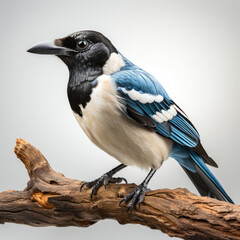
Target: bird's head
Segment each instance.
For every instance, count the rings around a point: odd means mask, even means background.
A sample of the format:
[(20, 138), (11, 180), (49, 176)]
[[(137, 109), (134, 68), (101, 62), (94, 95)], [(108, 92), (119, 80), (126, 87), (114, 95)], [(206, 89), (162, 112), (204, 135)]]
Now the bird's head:
[[(87, 73), (87, 76), (91, 78), (90, 80), (103, 73), (104, 73), (104, 67), (109, 60), (113, 59), (115, 66), (116, 64), (116, 56), (120, 57), (117, 50), (110, 41), (110, 40), (100, 33), (95, 31), (80, 31), (69, 35), (63, 38), (56, 39), (51, 42), (46, 42), (38, 44), (29, 49), (28, 52), (39, 54), (44, 54), (55, 55), (59, 57), (68, 67), (70, 71), (74, 71), (83, 72)], [(118, 64), (123, 65), (121, 59), (119, 59), (120, 63)]]

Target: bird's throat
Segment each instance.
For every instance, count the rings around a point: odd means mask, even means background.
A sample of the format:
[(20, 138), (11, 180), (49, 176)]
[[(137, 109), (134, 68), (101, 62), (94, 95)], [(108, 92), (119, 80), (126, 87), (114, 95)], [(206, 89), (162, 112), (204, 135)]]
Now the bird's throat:
[(67, 91), (70, 105), (73, 111), (81, 116), (82, 116), (82, 114), (81, 107), (85, 108), (87, 104), (91, 99), (91, 95), (93, 88), (97, 86), (97, 77), (101, 75), (103, 71), (99, 68), (97, 68), (90, 67), (87, 69), (83, 69), (71, 70), (70, 73)]

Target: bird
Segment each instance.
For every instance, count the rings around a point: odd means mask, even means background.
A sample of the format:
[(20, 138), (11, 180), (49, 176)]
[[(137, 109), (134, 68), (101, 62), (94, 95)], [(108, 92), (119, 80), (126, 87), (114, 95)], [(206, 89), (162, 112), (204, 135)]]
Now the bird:
[(149, 171), (145, 179), (129, 194), (123, 197), (120, 203), (127, 204), (128, 210), (141, 205), (148, 190), (148, 183), (156, 172), (168, 158), (173, 158), (180, 164), (201, 195), (215, 198), (222, 201), (233, 202), (217, 179), (207, 166), (218, 167), (217, 163), (208, 155), (201, 143), (199, 134), (187, 115), (169, 96), (158, 80), (126, 58), (112, 43), (109, 39), (99, 32), (91, 30), (85, 30), (73, 33), (62, 38), (58, 38), (52, 41), (39, 43), (26, 51), (31, 53), (55, 55), (65, 63), (69, 71), (69, 77), (67, 91), (70, 106), (76, 119), (84, 132), (94, 144), (119, 161), (121, 164), (92, 181), (84, 183), (81, 187), (91, 188), (91, 200), (97, 193), (98, 189), (111, 183), (120, 183), (127, 180), (122, 177), (113, 177), (116, 173), (128, 166), (136, 166)]

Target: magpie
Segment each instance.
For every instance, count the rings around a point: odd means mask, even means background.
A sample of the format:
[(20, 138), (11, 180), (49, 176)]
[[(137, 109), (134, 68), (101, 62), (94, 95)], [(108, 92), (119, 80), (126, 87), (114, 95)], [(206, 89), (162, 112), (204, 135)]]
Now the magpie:
[(167, 158), (174, 158), (181, 166), (202, 196), (208, 196), (224, 201), (233, 202), (221, 185), (209, 169), (206, 164), (214, 167), (218, 167), (216, 163), (206, 152), (201, 143), (199, 133), (181, 108), (172, 100), (159, 82), (150, 74), (131, 62), (118, 51), (108, 38), (99, 32), (87, 30), (73, 33), (63, 38), (55, 39), (54, 41), (37, 44), (27, 51), (32, 53), (56, 55), (66, 64), (69, 70), (69, 77), (67, 92), (70, 105), (76, 119), (85, 133), (94, 144), (122, 163), (93, 181), (84, 183), (81, 187), (91, 188), (91, 200), (101, 186), (106, 186), (109, 182), (118, 183), (123, 181), (127, 182), (125, 178), (112, 176), (127, 166), (137, 166), (143, 169), (150, 170), (143, 182), (132, 192), (123, 198), (122, 202), (128, 205), (129, 210), (143, 202), (149, 181)]

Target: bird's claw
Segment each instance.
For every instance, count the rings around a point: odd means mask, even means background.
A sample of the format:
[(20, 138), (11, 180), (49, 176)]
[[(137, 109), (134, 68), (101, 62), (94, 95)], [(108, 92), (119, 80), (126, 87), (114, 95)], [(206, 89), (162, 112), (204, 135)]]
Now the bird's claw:
[(110, 183), (121, 183), (123, 180), (126, 184), (127, 182), (128, 181), (124, 178), (120, 177), (113, 177), (111, 176), (113, 175), (105, 173), (107, 174), (103, 174), (102, 176), (95, 180), (90, 182), (86, 182), (81, 185), (80, 190), (80, 192), (85, 185), (88, 189), (91, 188), (92, 188), (91, 194), (90, 196), (92, 202), (93, 195), (95, 195), (100, 187), (103, 186), (104, 186), (106, 190), (106, 186)]
[(119, 206), (124, 202), (127, 203), (130, 201), (130, 203), (128, 205), (127, 212), (128, 212), (132, 209), (133, 209), (138, 205), (139, 210), (140, 208), (140, 204), (144, 201), (145, 193), (150, 190), (143, 184), (140, 184), (135, 190), (126, 196), (120, 201)]

